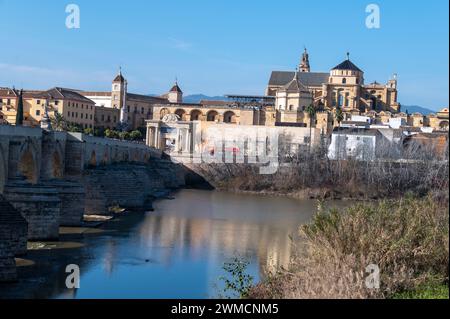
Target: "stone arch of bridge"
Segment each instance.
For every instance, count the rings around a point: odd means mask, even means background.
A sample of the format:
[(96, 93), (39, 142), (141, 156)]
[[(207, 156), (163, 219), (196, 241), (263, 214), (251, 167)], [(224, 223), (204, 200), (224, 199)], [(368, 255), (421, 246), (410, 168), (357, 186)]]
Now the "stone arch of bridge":
[(98, 166), (97, 165), (97, 159), (95, 150), (92, 150), (90, 157), (89, 164), (89, 166), (94, 167)]
[(37, 183), (39, 179), (38, 172), (37, 150), (32, 144), (32, 143), (28, 141), (22, 146), (18, 163), (18, 171), (20, 175), (24, 177), (29, 182), (33, 184)]
[(55, 178), (59, 178), (57, 179), (63, 178), (64, 174), (63, 162), (61, 154), (56, 149), (53, 153), (52, 160), (52, 177)]
[(110, 160), (110, 156), (109, 155), (110, 151), (108, 147), (105, 147), (103, 154), (103, 158), (101, 164), (104, 165), (108, 165)]

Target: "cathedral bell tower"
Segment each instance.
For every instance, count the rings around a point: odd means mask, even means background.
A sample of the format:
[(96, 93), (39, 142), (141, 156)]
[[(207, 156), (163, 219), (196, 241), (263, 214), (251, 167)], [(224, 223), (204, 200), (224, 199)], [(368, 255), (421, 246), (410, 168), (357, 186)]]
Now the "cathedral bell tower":
[(113, 108), (116, 108), (121, 109), (125, 104), (126, 106), (126, 93), (127, 95), (126, 81), (122, 74), (121, 68), (118, 74), (114, 79), (112, 83), (111, 100), (111, 104)]
[(303, 52), (302, 57), (299, 67), (299, 72), (303, 72), (303, 73), (307, 72), (311, 72), (310, 71), (309, 54), (308, 53), (306, 47), (304, 50), (304, 54)]

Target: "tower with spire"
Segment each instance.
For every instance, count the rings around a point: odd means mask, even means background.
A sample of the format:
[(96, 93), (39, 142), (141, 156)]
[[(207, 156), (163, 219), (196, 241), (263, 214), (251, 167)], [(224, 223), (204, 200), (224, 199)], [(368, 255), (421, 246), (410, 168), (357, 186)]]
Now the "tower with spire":
[(169, 92), (167, 96), (170, 103), (182, 103), (183, 101), (183, 93), (181, 89), (178, 84), (178, 80), (176, 78), (175, 83)]
[(115, 108), (122, 109), (122, 107), (126, 105), (126, 94), (127, 96), (126, 80), (122, 74), (122, 70), (120, 67), (117, 75), (112, 82), (111, 101), (111, 105)]
[(304, 52), (302, 55), (301, 61), (298, 68), (299, 72), (310, 72), (310, 68), (309, 55), (307, 50), (305, 47)]

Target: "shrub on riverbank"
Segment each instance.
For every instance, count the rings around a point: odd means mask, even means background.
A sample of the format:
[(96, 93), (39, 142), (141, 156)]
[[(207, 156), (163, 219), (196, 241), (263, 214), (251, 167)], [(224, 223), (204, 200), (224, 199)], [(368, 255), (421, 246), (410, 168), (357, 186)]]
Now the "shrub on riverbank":
[[(429, 196), (423, 199), (406, 198), (396, 201), (385, 201), (375, 205), (357, 205), (342, 211), (333, 210), (328, 212), (320, 211), (310, 225), (301, 228), (304, 248), (293, 260), (288, 270), (283, 270), (251, 290), (250, 298), (389, 298), (400, 292), (416, 290), (426, 284), (448, 284), (449, 242), (449, 221), (448, 204), (443, 204)], [(366, 271), (368, 265), (377, 265), (380, 271), (380, 289), (367, 289), (366, 282), (369, 275)]]
[[(225, 164), (221, 163), (207, 164), (197, 164), (193, 170), (203, 177), (209, 183), (217, 189), (240, 192), (245, 191), (263, 193), (273, 193), (303, 198), (323, 198), (327, 199), (356, 198), (367, 198), (374, 199), (399, 197), (408, 192), (412, 192), (417, 195), (422, 196), (435, 189), (445, 190), (449, 188), (449, 168), (448, 153), (439, 156), (425, 149), (410, 149), (402, 154), (404, 160), (378, 158), (372, 161), (360, 161), (352, 159), (335, 161), (328, 159), (320, 149), (315, 149), (311, 153), (305, 152), (294, 157), (284, 158), (276, 173), (272, 175), (260, 175), (260, 165), (252, 164)], [(389, 149), (383, 152), (394, 152)]]

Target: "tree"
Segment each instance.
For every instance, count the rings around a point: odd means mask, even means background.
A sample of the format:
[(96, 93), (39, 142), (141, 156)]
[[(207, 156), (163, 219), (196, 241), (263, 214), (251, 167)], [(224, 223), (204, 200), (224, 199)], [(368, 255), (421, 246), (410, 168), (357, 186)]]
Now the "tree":
[(94, 130), (91, 128), (85, 128), (84, 130), (84, 134), (89, 135), (94, 135)]
[(23, 125), (24, 116), (23, 99), (23, 90), (21, 90), (19, 94), (18, 101), (16, 117), (16, 125)]
[(120, 139), (123, 140), (130, 140), (130, 133), (126, 131), (122, 131), (124, 132), (120, 132), (119, 135)]
[(118, 135), (117, 131), (115, 131), (110, 129), (106, 129), (104, 133), (105, 133), (105, 137), (110, 138), (112, 138), (113, 139), (118, 137)]
[(311, 152), (312, 138), (312, 131), (313, 121), (315, 118), (316, 114), (316, 110), (314, 106), (314, 105), (310, 104), (306, 109), (307, 114), (309, 115), (310, 123), (310, 130), (309, 147), (309, 152)]
[(94, 136), (99, 137), (105, 137), (105, 130), (102, 128), (96, 128), (94, 131)]
[(66, 129), (70, 132), (77, 133), (83, 133), (83, 129), (81, 125), (79, 124), (69, 124), (68, 128)]
[(340, 127), (341, 122), (344, 120), (344, 114), (341, 108), (339, 107), (337, 107), (335, 113), (335, 117)]
[(136, 141), (141, 141), (143, 137), (143, 135), (139, 130), (135, 130), (130, 133), (130, 136), (131, 140)]
[(65, 131), (68, 129), (68, 125), (66, 120), (65, 119), (59, 112), (55, 112), (53, 117), (51, 119), (52, 126), (55, 130), (60, 131)]

